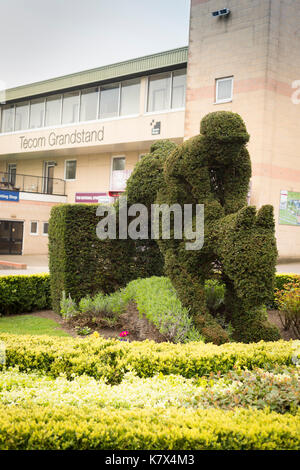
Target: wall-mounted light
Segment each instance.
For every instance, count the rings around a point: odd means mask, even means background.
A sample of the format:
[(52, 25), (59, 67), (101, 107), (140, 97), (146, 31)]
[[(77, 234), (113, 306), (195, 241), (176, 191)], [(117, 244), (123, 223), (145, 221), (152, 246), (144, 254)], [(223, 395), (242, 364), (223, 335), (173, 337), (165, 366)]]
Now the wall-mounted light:
[(230, 14), (230, 10), (227, 8), (226, 8), (212, 12), (212, 16), (216, 17), (219, 16), (228, 16)]

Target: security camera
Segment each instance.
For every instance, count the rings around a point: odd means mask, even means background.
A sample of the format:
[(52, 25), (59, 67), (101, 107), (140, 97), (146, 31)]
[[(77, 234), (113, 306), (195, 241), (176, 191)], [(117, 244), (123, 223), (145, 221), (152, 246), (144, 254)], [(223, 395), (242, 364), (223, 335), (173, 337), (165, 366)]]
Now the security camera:
[(217, 16), (226, 16), (230, 14), (230, 10), (228, 8), (224, 8), (226, 9), (223, 9), (212, 12), (212, 16), (216, 17)]

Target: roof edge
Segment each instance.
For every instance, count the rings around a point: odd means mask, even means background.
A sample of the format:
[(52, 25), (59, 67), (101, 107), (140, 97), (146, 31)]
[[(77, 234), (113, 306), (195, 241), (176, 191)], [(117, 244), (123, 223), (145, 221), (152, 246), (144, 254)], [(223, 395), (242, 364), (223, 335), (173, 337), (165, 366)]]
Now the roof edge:
[(66, 75), (57, 77), (12, 88), (6, 90), (6, 102), (19, 99), (57, 91), (78, 86), (78, 87), (102, 81), (140, 73), (171, 66), (187, 62), (188, 54), (188, 46), (169, 50), (124, 61), (111, 64)]

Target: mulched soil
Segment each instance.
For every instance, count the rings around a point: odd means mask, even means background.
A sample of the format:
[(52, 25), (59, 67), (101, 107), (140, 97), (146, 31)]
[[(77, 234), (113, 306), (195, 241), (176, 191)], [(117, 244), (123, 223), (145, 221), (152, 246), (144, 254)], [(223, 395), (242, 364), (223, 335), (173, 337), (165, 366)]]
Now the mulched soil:
[[(93, 331), (98, 331), (100, 335), (106, 338), (118, 338), (121, 331), (125, 329), (131, 332), (127, 339), (130, 341), (142, 341), (146, 339), (152, 340), (156, 342), (161, 342), (166, 341), (165, 337), (159, 333), (157, 329), (144, 318), (140, 318), (138, 311), (134, 303), (130, 303), (125, 313), (120, 316), (120, 320), (118, 324), (115, 328), (103, 327), (98, 327), (90, 323), (90, 325)], [(76, 324), (81, 324), (75, 321), (65, 321), (57, 314), (50, 310), (33, 312), (29, 315), (34, 315), (39, 317), (52, 319), (58, 323), (60, 328), (68, 333), (73, 337), (79, 337), (75, 329)], [(269, 321), (278, 327), (281, 335), (284, 340), (297, 339), (295, 335), (291, 329), (287, 331), (283, 329), (277, 310), (268, 310)], [(85, 321), (84, 325), (79, 326), (89, 326), (88, 321)]]

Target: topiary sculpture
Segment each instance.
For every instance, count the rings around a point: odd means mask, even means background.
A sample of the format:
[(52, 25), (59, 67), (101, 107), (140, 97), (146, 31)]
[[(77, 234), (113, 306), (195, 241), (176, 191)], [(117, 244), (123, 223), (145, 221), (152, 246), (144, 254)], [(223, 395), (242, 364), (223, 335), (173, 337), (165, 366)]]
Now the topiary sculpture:
[(263, 206), (257, 213), (254, 207), (247, 207), (247, 195), (251, 173), (250, 157), (246, 147), (249, 137), (244, 122), (238, 114), (222, 111), (209, 114), (201, 121), (200, 135), (186, 141), (169, 154), (164, 166), (164, 186), (159, 190), (156, 201), (160, 204), (204, 204), (205, 217), (204, 236), (204, 247), (198, 251), (189, 251), (185, 249), (186, 240), (160, 240), (159, 245), (165, 260), (165, 269), (177, 291), (179, 297), (185, 307), (189, 308), (201, 332), (211, 341), (218, 343), (228, 341), (228, 334), (207, 310), (205, 300), (204, 283), (206, 279), (211, 278), (216, 270), (220, 272), (226, 287), (226, 296), (225, 300), (227, 321), (231, 322), (236, 340), (247, 342), (279, 339), (278, 330), (267, 323), (263, 305), (272, 296), (277, 253), (274, 229), (273, 206)]

